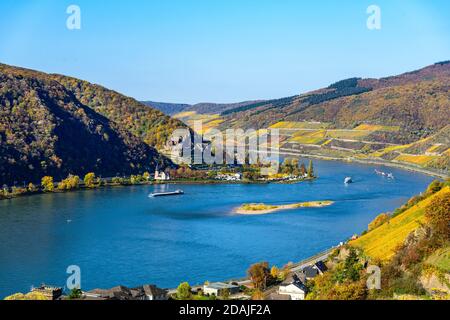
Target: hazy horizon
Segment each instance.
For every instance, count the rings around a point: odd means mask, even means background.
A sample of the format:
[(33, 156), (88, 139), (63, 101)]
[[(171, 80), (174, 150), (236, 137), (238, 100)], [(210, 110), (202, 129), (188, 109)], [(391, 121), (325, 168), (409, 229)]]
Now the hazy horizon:
[[(264, 1), (135, 1), (133, 7), (124, 1), (105, 3), (82, 0), (74, 2), (45, 0), (37, 2), (22, 0), (0, 2), (0, 10), (4, 14), (0, 24), (0, 62), (8, 64), (75, 77), (110, 88), (140, 100), (183, 104), (210, 103), (230, 103), (286, 97), (324, 87), (334, 82), (351, 77), (380, 78), (412, 71), (450, 58), (450, 40), (446, 35), (450, 27), (450, 3), (443, 1), (362, 1), (358, 3), (344, 1), (338, 4), (331, 1), (312, 3)], [(67, 9), (73, 3), (81, 8), (81, 30), (70, 30), (66, 27)], [(381, 30), (369, 30), (366, 25), (368, 17), (367, 8), (374, 3), (381, 9)]]

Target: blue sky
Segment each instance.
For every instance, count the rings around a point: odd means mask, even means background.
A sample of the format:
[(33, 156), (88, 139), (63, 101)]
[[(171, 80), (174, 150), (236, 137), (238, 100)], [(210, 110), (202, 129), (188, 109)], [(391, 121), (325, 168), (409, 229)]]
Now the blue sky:
[[(326, 1), (274, 0), (127, 0), (104, 1), (100, 0), (0, 0), (0, 62), (55, 73), (70, 75), (100, 84), (141, 100), (190, 103), (203, 102), (228, 102), (285, 97), (325, 86), (335, 81), (354, 76), (369, 77), (381, 77), (413, 70), (440, 61), (450, 59), (450, 1), (444, 0), (357, 0)], [(66, 8), (74, 3), (81, 8), (82, 30), (67, 30), (66, 25)], [(366, 28), (367, 6), (375, 4), (382, 9), (382, 30), (370, 30)]]

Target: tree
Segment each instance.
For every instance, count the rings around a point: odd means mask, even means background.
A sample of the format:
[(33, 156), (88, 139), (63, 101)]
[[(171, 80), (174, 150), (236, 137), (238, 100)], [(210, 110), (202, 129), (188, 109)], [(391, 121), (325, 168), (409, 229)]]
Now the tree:
[(434, 180), (428, 187), (426, 191), (427, 194), (433, 194), (441, 190), (444, 185), (444, 183), (443, 183), (438, 180)]
[(270, 269), (270, 274), (274, 279), (278, 279), (280, 275), (280, 271), (276, 266), (272, 266), (271, 271)]
[(308, 177), (313, 178), (315, 176), (314, 173), (314, 169), (312, 160), (310, 160), (308, 168)]
[(344, 275), (345, 279), (348, 279), (354, 281), (358, 281), (360, 278), (360, 272), (363, 266), (359, 263), (359, 259), (357, 251), (352, 247), (349, 251), (349, 254), (345, 260), (344, 265)]
[(53, 192), (54, 190), (54, 184), (53, 177), (49, 176), (44, 176), (41, 181), (41, 185), (43, 189), (44, 192)]
[(433, 231), (440, 239), (444, 240), (448, 240), (450, 237), (450, 192), (446, 192), (442, 194), (436, 195), (425, 209), (425, 216)]
[(230, 290), (228, 289), (224, 289), (223, 291), (222, 289), (221, 296), (223, 300), (228, 300), (230, 295)]
[(151, 180), (150, 179), (150, 173), (148, 172), (144, 172), (143, 176), (143, 180), (144, 179), (147, 181)]
[(89, 173), (85, 175), (84, 179), (84, 183), (87, 188), (94, 188), (95, 186), (95, 184), (96, 178), (94, 173)]
[(248, 274), (250, 277), (253, 284), (256, 289), (263, 289), (266, 287), (268, 279), (270, 275), (270, 273), (269, 266), (267, 262), (260, 262), (262, 263), (257, 263), (252, 265), (248, 270)]
[(390, 217), (388, 214), (384, 213), (383, 213), (379, 215), (368, 225), (368, 231), (375, 229), (383, 224), (388, 221), (389, 221)]
[(73, 288), (70, 292), (69, 296), (68, 297), (70, 300), (79, 299), (82, 297), (82, 290), (78, 288)]
[(27, 188), (29, 192), (33, 192), (31, 193), (38, 191), (38, 189), (33, 183), (29, 183), (28, 188)]
[(304, 163), (302, 163), (300, 167), (300, 172), (302, 176), (305, 176), (307, 173), (306, 167)]
[(263, 292), (259, 289), (257, 289), (257, 291), (256, 289), (252, 295), (252, 300), (264, 300), (265, 297)]
[(192, 297), (191, 287), (188, 282), (183, 282), (185, 283), (182, 283), (178, 286), (176, 294), (176, 298), (179, 300), (190, 300)]

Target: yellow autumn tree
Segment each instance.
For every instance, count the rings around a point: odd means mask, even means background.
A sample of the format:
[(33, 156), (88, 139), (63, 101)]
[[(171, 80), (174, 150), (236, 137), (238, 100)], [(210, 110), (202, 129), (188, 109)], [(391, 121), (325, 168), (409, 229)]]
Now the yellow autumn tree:
[(54, 182), (53, 177), (49, 176), (44, 176), (41, 181), (41, 185), (42, 187), (44, 192), (53, 192), (54, 190)]

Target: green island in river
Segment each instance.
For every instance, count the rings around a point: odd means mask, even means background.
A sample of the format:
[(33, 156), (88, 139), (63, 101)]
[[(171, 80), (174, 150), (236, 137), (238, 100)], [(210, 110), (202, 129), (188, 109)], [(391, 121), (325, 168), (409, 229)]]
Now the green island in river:
[(306, 202), (284, 205), (269, 205), (261, 203), (259, 204), (244, 204), (235, 210), (235, 213), (239, 214), (248, 215), (255, 215), (268, 214), (283, 210), (287, 210), (291, 209), (316, 207), (317, 208), (329, 206), (335, 203), (332, 201), (309, 201), (311, 202)]

